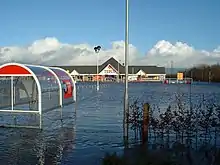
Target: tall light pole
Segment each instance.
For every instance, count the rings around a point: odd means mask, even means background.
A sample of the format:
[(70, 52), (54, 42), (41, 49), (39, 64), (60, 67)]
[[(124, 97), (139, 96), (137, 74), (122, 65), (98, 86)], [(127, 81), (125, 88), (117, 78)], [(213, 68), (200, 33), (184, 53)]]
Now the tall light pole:
[(121, 60), (118, 60), (118, 82), (120, 82), (120, 67), (119, 62), (121, 62)]
[(99, 67), (98, 69), (99, 63), (99, 51), (101, 50), (101, 46), (97, 46), (93, 48), (95, 49), (94, 50), (97, 55), (97, 59), (96, 57), (97, 61), (96, 60), (97, 67), (97, 91), (99, 91)]
[(128, 20), (129, 16), (129, 0), (126, 0), (126, 11), (125, 28), (125, 84), (124, 101), (124, 118), (123, 118), (124, 140), (124, 141), (127, 146), (128, 140), (128, 117), (129, 111), (128, 94), (128, 53), (129, 55), (128, 49), (129, 51), (128, 47), (129, 41), (128, 35), (129, 27), (129, 21), (128, 23), (129, 19)]

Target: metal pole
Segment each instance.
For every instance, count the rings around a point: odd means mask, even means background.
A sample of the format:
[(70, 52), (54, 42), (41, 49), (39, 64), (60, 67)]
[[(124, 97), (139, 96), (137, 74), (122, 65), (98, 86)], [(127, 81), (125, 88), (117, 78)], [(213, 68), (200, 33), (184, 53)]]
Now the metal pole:
[[(120, 67), (118, 63), (118, 69), (119, 77), (118, 75), (119, 81), (120, 83)], [(121, 62), (121, 60), (118, 61)]]
[(99, 75), (98, 77), (99, 71), (99, 67), (98, 69), (99, 61), (98, 63), (99, 59), (99, 53), (97, 51), (97, 91), (99, 91)]
[(126, 0), (126, 13), (125, 30), (125, 85), (124, 102), (124, 117), (123, 121), (124, 137), (124, 142), (126, 146), (128, 142), (128, 115), (129, 111), (128, 94), (128, 52), (129, 54), (128, 49), (128, 39), (129, 41), (128, 34), (129, 29), (128, 24), (129, 26), (128, 21), (129, 10), (128, 12), (129, 6), (128, 8), (129, 4), (129, 2), (130, 1)]
[(14, 79), (13, 81), (13, 76), (11, 76), (11, 110), (14, 110), (14, 89), (13, 91), (14, 87), (13, 83)]
[(119, 69), (119, 59), (118, 62), (118, 83), (119, 81), (119, 74), (120, 76)]
[[(120, 65), (118, 70), (119, 74), (119, 83), (120, 81)], [(121, 62), (121, 60), (118, 61)]]

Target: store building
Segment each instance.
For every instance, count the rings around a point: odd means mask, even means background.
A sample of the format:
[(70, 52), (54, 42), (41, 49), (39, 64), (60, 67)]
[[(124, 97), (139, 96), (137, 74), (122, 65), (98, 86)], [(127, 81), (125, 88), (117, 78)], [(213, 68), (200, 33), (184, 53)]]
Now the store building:
[[(97, 67), (96, 65), (76, 66), (58, 66), (66, 70), (73, 76), (75, 80), (80, 81), (96, 81), (98, 77), (99, 81), (123, 81), (125, 77), (125, 66), (120, 63), (112, 57), (102, 64), (98, 66), (99, 73), (97, 76)], [(129, 81), (164, 81), (166, 77), (165, 68), (166, 67), (148, 66), (129, 65), (128, 69), (129, 71)]]

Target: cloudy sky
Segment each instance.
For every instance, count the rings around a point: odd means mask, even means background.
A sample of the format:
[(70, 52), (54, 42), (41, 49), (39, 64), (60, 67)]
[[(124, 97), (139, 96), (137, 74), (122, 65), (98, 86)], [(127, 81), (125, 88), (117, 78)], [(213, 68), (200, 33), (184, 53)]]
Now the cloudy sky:
[[(18, 62), (51, 65), (91, 65), (96, 63), (96, 56), (93, 49), (94, 45), (101, 45), (102, 49), (100, 53), (100, 63), (111, 57), (124, 61), (124, 31), (125, 7), (124, 0), (61, 0), (40, 0), (36, 1), (22, 0), (17, 1), (13, 0), (1, 1), (0, 10), (1, 27), (0, 32), (0, 63), (15, 61)], [(130, 36), (129, 63), (140, 65), (157, 65), (169, 67), (172, 60), (175, 67), (190, 67), (197, 64), (212, 64), (220, 62), (220, 23), (219, 18), (220, 12), (219, 8), (220, 4), (220, 0), (186, 0), (184, 1), (170, 0), (163, 1), (159, 0), (130, 0), (130, 28), (129, 32)]]

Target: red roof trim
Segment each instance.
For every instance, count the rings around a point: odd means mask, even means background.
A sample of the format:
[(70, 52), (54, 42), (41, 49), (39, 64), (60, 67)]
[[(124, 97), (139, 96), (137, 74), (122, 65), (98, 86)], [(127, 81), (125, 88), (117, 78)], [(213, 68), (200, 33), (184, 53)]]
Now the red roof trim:
[(16, 65), (7, 65), (0, 68), (0, 74), (2, 75), (6, 74), (5, 75), (7, 74), (8, 76), (9, 74), (16, 75), (22, 75), (20, 74), (27, 75), (31, 75), (31, 73), (26, 69), (20, 66)]

